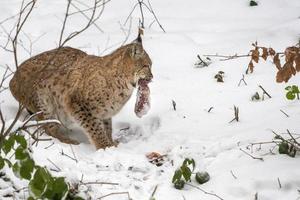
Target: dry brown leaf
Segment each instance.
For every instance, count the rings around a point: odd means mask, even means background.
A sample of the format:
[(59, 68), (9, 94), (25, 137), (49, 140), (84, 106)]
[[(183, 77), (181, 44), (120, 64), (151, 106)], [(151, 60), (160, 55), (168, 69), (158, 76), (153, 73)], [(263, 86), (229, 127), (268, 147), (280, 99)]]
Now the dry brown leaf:
[(251, 73), (253, 73), (254, 66), (252, 60), (250, 60), (250, 63), (249, 61), (247, 72), (250, 70)]
[(277, 52), (273, 59), (273, 63), (275, 64), (277, 69), (280, 70), (281, 70), (281, 65), (279, 57), (279, 55)]
[(273, 56), (276, 54), (275, 50), (273, 48), (269, 48), (268, 50), (270, 55)]
[(300, 54), (298, 54), (295, 58), (295, 67), (297, 72), (299, 72), (300, 70)]
[(293, 62), (295, 58), (295, 56), (296, 56), (298, 52), (298, 48), (296, 47), (290, 47), (286, 48), (286, 49), (284, 53), (285, 55), (285, 61), (288, 62)]
[(261, 47), (262, 51), (263, 49), (262, 58), (265, 60), (267, 60), (268, 54), (269, 56), (268, 49), (265, 47)]
[(252, 60), (254, 60), (257, 64), (259, 60), (259, 51), (257, 47), (253, 50), (251, 50), (251, 56)]
[(146, 157), (151, 160), (155, 158), (163, 157), (162, 156), (160, 153), (156, 152), (151, 152), (147, 154), (146, 153)]
[(292, 63), (288, 62), (286, 63), (285, 63), (283, 67), (277, 72), (276, 79), (277, 82), (280, 83), (284, 81), (284, 82), (288, 82), (288, 80), (293, 76), (291, 75), (295, 75), (296, 72), (294, 67), (293, 67)]

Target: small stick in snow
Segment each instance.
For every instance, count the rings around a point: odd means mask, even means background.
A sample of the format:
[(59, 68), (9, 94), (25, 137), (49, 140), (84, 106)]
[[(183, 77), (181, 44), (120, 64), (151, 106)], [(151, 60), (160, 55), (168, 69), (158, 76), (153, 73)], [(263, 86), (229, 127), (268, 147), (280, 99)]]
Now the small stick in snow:
[[(201, 58), (200, 55), (197, 55), (197, 57), (200, 61), (199, 65), (201, 66), (201, 65), (205, 67), (207, 67), (208, 66), (208, 63), (205, 62), (205, 61), (203, 61)], [(202, 65), (203, 64), (203, 65)]]
[(156, 185), (150, 197), (150, 200), (153, 198), (157, 190), (158, 186), (159, 185)]
[(130, 196), (129, 192), (112, 192), (114, 193), (110, 193), (106, 195), (99, 197), (98, 200), (108, 197), (108, 196), (117, 195), (127, 194), (128, 198), (128, 200), (132, 200)]
[(186, 183), (186, 185), (188, 185), (197, 189), (208, 195), (214, 196), (219, 199), (221, 200), (225, 200), (224, 199), (217, 195), (217, 194), (209, 192), (206, 191), (197, 186), (193, 185), (189, 183)]
[(173, 110), (176, 111), (176, 103), (173, 99), (172, 102)]
[(118, 183), (105, 182), (101, 182), (95, 181), (97, 182), (81, 182), (81, 184), (86, 185), (96, 184), (103, 185), (121, 185)]
[(241, 79), (240, 80), (238, 84), (239, 87), (242, 82), (246, 85), (247, 85), (247, 84), (244, 78), (245, 78), (244, 74), (243, 74)]
[(290, 117), (289, 116), (287, 113), (280, 109), (280, 110), (286, 117)]
[(247, 155), (254, 159), (258, 159), (259, 160), (264, 161), (264, 159), (260, 157), (255, 157), (248, 153), (242, 149), (240, 147), (240, 151), (241, 151)]
[(235, 116), (229, 123), (233, 122), (235, 119), (238, 123), (239, 121), (239, 108), (235, 106), (234, 107), (234, 116)]
[(231, 174), (234, 178), (234, 179), (238, 179), (237, 178), (234, 174), (232, 170), (230, 170)]
[(55, 144), (53, 141), (52, 144), (51, 144), (44, 148), (44, 149), (48, 149), (49, 148)]
[(269, 98), (272, 98), (270, 94), (260, 85), (259, 86), (263, 91), (263, 98), (265, 93)]
[(71, 150), (75, 160), (76, 160), (77, 163), (78, 161), (74, 152), (72, 145), (70, 143)]
[(78, 161), (78, 160), (72, 157), (67, 154), (64, 153), (62, 149), (61, 154), (61, 155), (65, 156), (71, 159), (77, 163)]
[(294, 142), (296, 144), (299, 146), (300, 146), (300, 143), (296, 140), (288, 129), (287, 128), (287, 132), (291, 138)]
[(214, 107), (210, 107), (207, 112), (210, 113), (211, 111)]
[(277, 179), (279, 187), (280, 190), (282, 187), (279, 177)]
[(254, 200), (258, 200), (258, 193), (256, 191), (254, 198)]
[(59, 172), (63, 171), (52, 161), (48, 158), (46, 159), (56, 168), (58, 172)]

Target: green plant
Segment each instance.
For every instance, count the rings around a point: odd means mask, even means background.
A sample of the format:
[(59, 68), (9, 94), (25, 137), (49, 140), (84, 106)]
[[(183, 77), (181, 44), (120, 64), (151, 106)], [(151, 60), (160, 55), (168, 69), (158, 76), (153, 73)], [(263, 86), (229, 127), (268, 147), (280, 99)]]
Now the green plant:
[[(191, 177), (192, 173), (193, 172), (195, 167), (195, 163), (194, 159), (192, 159), (186, 158), (183, 162), (180, 168), (176, 170), (174, 174), (172, 179), (172, 183), (173, 183), (176, 189), (182, 189), (184, 185), (185, 182), (191, 181)], [(192, 169), (191, 167), (192, 165)]]
[(257, 6), (258, 4), (255, 0), (251, 0), (249, 3), (250, 6)]
[(282, 135), (277, 135), (273, 138), (276, 140), (280, 140), (279, 144), (278, 142), (277, 144), (278, 148), (278, 152), (281, 154), (285, 154), (291, 157), (295, 157), (297, 152), (298, 150), (299, 152), (299, 142), (291, 135), (289, 131), (288, 130), (288, 134), (289, 134), (291, 138), (290, 139), (286, 139), (281, 136)]
[[(186, 158), (183, 162), (179, 169), (176, 170), (173, 176), (172, 181), (173, 184), (176, 189), (182, 189), (187, 182), (191, 182), (191, 177), (195, 168), (196, 163), (195, 163), (194, 159)], [(197, 172), (195, 177), (198, 183), (202, 184), (208, 181), (209, 179), (210, 178), (208, 173), (206, 172)]]
[(224, 82), (224, 74), (226, 74), (222, 71), (220, 71), (213, 77), (218, 80), (216, 81), (218, 82)]
[(287, 99), (290, 100), (294, 100), (297, 96), (298, 101), (299, 99), (299, 93), (300, 93), (299, 89), (297, 85), (291, 85), (293, 86), (288, 86), (284, 89), (287, 91), (286, 96)]
[(210, 179), (210, 175), (206, 172), (197, 172), (195, 177), (196, 181), (200, 184), (203, 184), (209, 181)]
[[(14, 173), (18, 178), (28, 180), (30, 185), (28, 186), (30, 195), (29, 200), (42, 199), (46, 199), (59, 200), (68, 198), (69, 199), (82, 199), (79, 197), (72, 197), (69, 193), (69, 186), (63, 177), (53, 177), (50, 173), (45, 167), (41, 167), (35, 164), (34, 160), (32, 159), (30, 155), (28, 146), (24, 136), (17, 134), (13, 134), (6, 138), (1, 138), (0, 149), (0, 170), (4, 168), (5, 164), (12, 169)], [(14, 156), (15, 160), (14, 164), (11, 160), (10, 160), (5, 157), (9, 158)]]

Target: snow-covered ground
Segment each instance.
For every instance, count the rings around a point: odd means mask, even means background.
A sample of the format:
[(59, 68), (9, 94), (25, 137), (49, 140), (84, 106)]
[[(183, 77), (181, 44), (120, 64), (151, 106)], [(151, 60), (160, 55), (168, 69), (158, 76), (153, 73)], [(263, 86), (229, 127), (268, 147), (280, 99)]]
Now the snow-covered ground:
[[(93, 200), (113, 192), (128, 192), (133, 200), (148, 200), (157, 184), (156, 200), (195, 200), (218, 199), (186, 185), (183, 190), (175, 190), (171, 181), (174, 172), (186, 157), (194, 158), (196, 162), (196, 171), (207, 170), (212, 179), (200, 187), (208, 192), (212, 192), (227, 200), (253, 200), (257, 192), (259, 200), (293, 200), (300, 199), (300, 157), (292, 158), (285, 155), (279, 155), (275, 148), (273, 156), (269, 151), (273, 145), (254, 146), (251, 150), (246, 148), (250, 143), (257, 142), (271, 141), (274, 136), (272, 132), (283, 133), (288, 129), (293, 133), (300, 134), (300, 100), (288, 101), (285, 97), (285, 86), (300, 83), (300, 74), (293, 77), (288, 84), (279, 84), (275, 82), (276, 69), (271, 60), (263, 61), (255, 65), (253, 74), (245, 75), (246, 85), (237, 86), (249, 63), (249, 58), (242, 58), (223, 62), (214, 59), (212, 64), (204, 68), (195, 68), (194, 64), (197, 60), (197, 54), (246, 54), (252, 48), (251, 43), (257, 41), (260, 46), (272, 47), (281, 52), (288, 46), (296, 44), (300, 37), (300, 0), (259, 0), (256, 7), (249, 7), (249, 0), (191, 0), (187, 1), (169, 0), (151, 0), (152, 6), (167, 33), (163, 33), (156, 23), (149, 27), (155, 18), (145, 9), (145, 24), (144, 47), (152, 59), (154, 79), (150, 85), (152, 106), (150, 112), (140, 120), (134, 113), (135, 94), (117, 116), (113, 120), (113, 136), (121, 141), (118, 147), (97, 151), (89, 144), (74, 146), (63, 144), (57, 141), (41, 142), (33, 148), (33, 156), (37, 163), (50, 169), (55, 169), (50, 160), (61, 168), (60, 172), (52, 171), (54, 175), (67, 177), (70, 182), (79, 182), (83, 177), (83, 182), (93, 182), (97, 181), (119, 183), (119, 185), (105, 185), (93, 184), (82, 186), (81, 191), (87, 190)], [(97, 24), (104, 32), (103, 34), (93, 26), (68, 44), (95, 55), (105, 55), (120, 46), (126, 37), (121, 29), (129, 29), (129, 22), (123, 27), (123, 23), (135, 4), (135, 0), (113, 0), (106, 5), (103, 15)], [(32, 55), (56, 47), (67, 1), (57, 0), (40, 0), (24, 28), (24, 32), (33, 40)], [(0, 97), (1, 107), (7, 120), (13, 118), (18, 104), (7, 90)], [(0, 1), (0, 21), (16, 13), (20, 6), (21, 0)], [(144, 155), (153, 151), (168, 155), (166, 161), (160, 168), (150, 163)], [(136, 37), (138, 21), (140, 14), (137, 7), (133, 15), (128, 43)], [(273, 96), (262, 101), (251, 102), (251, 96), (256, 92), (263, 93), (257, 85), (261, 85)], [(67, 24), (68, 31), (78, 29), (86, 20), (80, 15)], [(8, 64), (14, 66), (11, 54), (0, 50), (0, 65)], [(14, 189), (9, 185), (0, 179), (0, 198)], [(234, 105), (240, 109), (240, 122), (228, 123), (234, 116)], [(224, 83), (219, 83), (213, 78), (218, 71), (225, 72)], [(29, 57), (28, 53), (20, 47), (19, 60), (23, 61)], [(22, 188), (26, 184), (11, 177), (16, 188)], [(127, 195), (114, 195), (104, 199), (128, 199)], [(78, 162), (61, 155), (61, 151), (73, 157), (72, 148)], [(263, 157), (264, 161), (253, 159), (239, 149), (258, 157)], [(0, 31), (0, 44), (6, 43), (5, 33)], [(2, 25), (9, 28), (14, 21), (8, 21)], [(24, 193), (17, 194), (17, 199), (23, 199)], [(173, 110), (172, 100), (176, 102), (176, 111)], [(23, 37), (24, 47), (30, 43)], [(280, 110), (285, 112), (291, 117), (286, 117)], [(278, 178), (282, 187), (279, 187)], [(208, 113), (210, 107), (214, 108)]]

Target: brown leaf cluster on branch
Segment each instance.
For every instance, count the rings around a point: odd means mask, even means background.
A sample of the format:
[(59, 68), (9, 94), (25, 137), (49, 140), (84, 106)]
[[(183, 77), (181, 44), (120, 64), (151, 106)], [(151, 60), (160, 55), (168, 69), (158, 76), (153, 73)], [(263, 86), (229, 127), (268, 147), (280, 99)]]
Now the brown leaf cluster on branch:
[(254, 66), (253, 62), (258, 63), (259, 61), (260, 56), (262, 58), (266, 61), (268, 57), (269, 56), (274, 58), (275, 57), (279, 58), (279, 54), (274, 51), (274, 49), (265, 47), (260, 47), (257, 42), (256, 42), (251, 45), (255, 48), (252, 50), (250, 50), (249, 57), (250, 55), (251, 59), (248, 65), (247, 72), (246, 70), (247, 75), (249, 72), (253, 74)]
[[(296, 74), (296, 72), (300, 72), (300, 47), (293, 46), (291, 47), (286, 48), (284, 53), (285, 57), (285, 63), (282, 68), (281, 67), (277, 73), (276, 80), (278, 82), (284, 82), (282, 81), (288, 82), (288, 81), (292, 76)], [(279, 62), (280, 64), (280, 61)]]
[[(263, 58), (265, 61), (269, 57), (272, 59), (274, 64), (278, 70), (276, 77), (276, 81), (279, 83), (283, 82), (288, 82), (289, 79), (298, 72), (300, 71), (300, 47), (292, 46), (285, 49), (284, 53), (280, 52), (276, 52), (275, 50), (271, 48), (263, 47), (258, 46), (257, 42), (255, 42), (254, 44), (253, 42), (254, 49), (250, 51), (249, 55), (251, 59), (248, 65), (246, 73), (252, 73), (254, 69), (254, 62), (258, 64), (259, 58)], [(285, 62), (282, 67), (281, 62), (279, 57), (282, 53), (285, 58)]]

